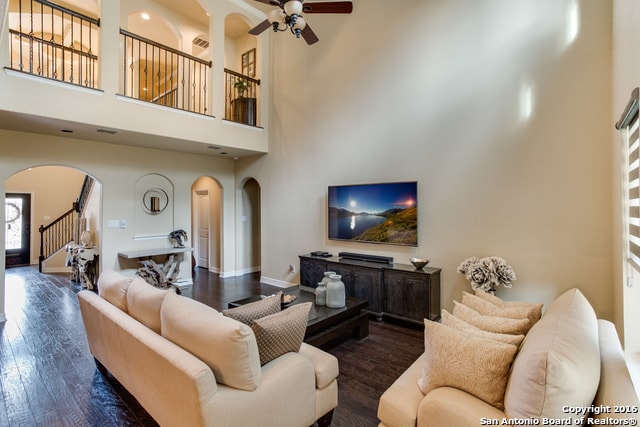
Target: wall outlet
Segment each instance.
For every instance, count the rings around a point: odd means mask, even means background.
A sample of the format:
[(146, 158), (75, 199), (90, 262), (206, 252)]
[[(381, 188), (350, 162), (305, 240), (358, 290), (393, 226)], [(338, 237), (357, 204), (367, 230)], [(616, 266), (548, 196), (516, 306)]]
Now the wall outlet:
[(296, 273), (296, 269), (295, 265), (291, 264), (289, 266), (289, 271), (292, 273)]
[(120, 222), (120, 228), (122, 229), (126, 229), (127, 223), (126, 219), (122, 219)]

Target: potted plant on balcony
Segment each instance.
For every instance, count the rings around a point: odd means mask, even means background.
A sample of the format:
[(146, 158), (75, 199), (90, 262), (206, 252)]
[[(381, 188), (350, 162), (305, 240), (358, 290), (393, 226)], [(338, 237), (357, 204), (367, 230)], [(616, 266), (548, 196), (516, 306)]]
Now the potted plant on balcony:
[(245, 92), (248, 92), (250, 88), (250, 81), (239, 77), (234, 84), (237, 96), (231, 103), (232, 105), (232, 117), (233, 121), (254, 126), (256, 125), (256, 97), (245, 97)]

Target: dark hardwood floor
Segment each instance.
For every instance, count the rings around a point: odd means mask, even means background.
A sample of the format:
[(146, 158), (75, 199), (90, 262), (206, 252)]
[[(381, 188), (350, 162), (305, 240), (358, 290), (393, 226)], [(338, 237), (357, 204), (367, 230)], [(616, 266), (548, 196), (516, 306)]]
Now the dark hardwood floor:
[[(152, 426), (157, 425), (131, 395), (110, 375), (97, 369), (88, 348), (76, 296), (80, 286), (70, 281), (68, 274), (40, 274), (35, 267), (18, 267), (6, 269), (6, 322), (0, 324), (0, 426)], [(423, 352), (423, 330), (399, 324), (370, 320), (370, 336), (360, 341), (352, 339), (339, 344), (328, 350), (338, 358), (340, 365), (339, 388), (339, 405), (334, 414), (332, 426), (376, 426), (378, 422), (376, 415), (378, 400), (382, 392)], [(194, 286), (188, 295), (217, 309), (225, 308), (228, 302), (255, 294), (271, 292), (278, 288), (259, 283), (259, 276), (255, 274), (234, 278), (220, 279), (218, 275), (197, 268), (194, 273)]]

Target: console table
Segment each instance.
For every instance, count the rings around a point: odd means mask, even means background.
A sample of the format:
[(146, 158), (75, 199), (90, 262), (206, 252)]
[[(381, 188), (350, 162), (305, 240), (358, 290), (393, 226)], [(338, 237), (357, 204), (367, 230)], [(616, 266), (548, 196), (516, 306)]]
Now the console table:
[(385, 316), (399, 319), (423, 325), (423, 319), (436, 320), (440, 318), (440, 268), (425, 267), (421, 270), (417, 270), (412, 265), (395, 263), (389, 264), (336, 257), (324, 257), (307, 254), (299, 256), (301, 285), (313, 288), (322, 280), (325, 271), (333, 271), (342, 276), (348, 296), (369, 301), (366, 311), (380, 319)]
[[(183, 253), (190, 252), (194, 249), (190, 247), (165, 247), (163, 248), (156, 248), (126, 251), (118, 252), (118, 256), (127, 259), (136, 259), (141, 260), (148, 259), (159, 256), (164, 256), (168, 257), (172, 255), (176, 255), (171, 266), (171, 272), (178, 268), (180, 263), (183, 259)], [(176, 286), (182, 290), (185, 289), (193, 284), (192, 277), (186, 278), (179, 278), (171, 284)]]

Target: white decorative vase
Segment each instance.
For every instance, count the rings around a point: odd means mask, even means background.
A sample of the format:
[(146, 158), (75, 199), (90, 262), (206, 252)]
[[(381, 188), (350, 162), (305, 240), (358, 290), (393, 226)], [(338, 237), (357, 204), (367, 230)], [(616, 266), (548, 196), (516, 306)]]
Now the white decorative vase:
[(92, 237), (91, 232), (88, 230), (84, 230), (81, 234), (80, 238), (80, 242), (82, 246), (87, 247), (91, 245)]
[(319, 282), (317, 287), (315, 290), (315, 304), (321, 306), (327, 305), (326, 304), (326, 297), (327, 293), (326, 284), (323, 282)]
[(324, 276), (321, 282), (325, 284), (325, 285), (329, 283), (331, 274), (332, 275), (335, 275), (336, 273), (332, 271), (326, 271), (325, 273), (324, 271)]
[(340, 275), (335, 274), (330, 276), (330, 281), (326, 286), (327, 290), (326, 299), (326, 303), (327, 307), (332, 308), (343, 308), (346, 304), (345, 286), (341, 279)]

